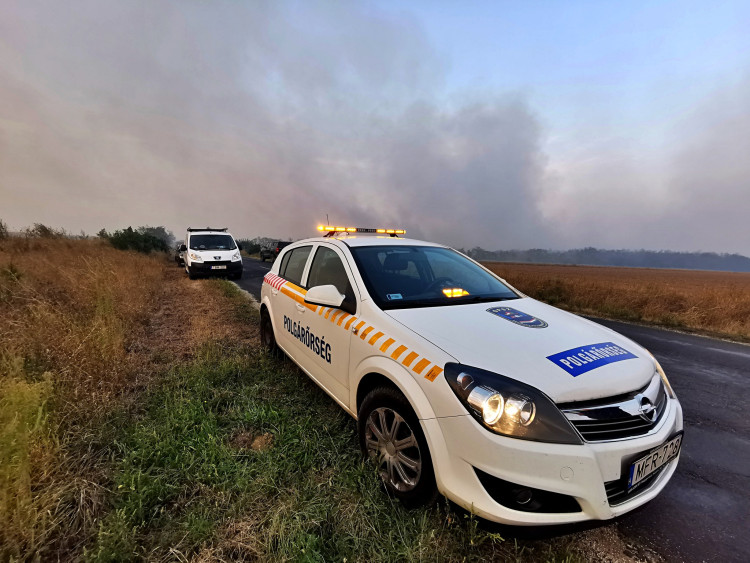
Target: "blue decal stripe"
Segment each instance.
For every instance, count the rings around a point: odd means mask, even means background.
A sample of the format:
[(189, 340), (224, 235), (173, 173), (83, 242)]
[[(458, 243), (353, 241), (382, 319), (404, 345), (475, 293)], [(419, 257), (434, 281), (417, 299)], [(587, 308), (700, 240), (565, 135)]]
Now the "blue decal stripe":
[(574, 377), (605, 365), (638, 357), (620, 346), (610, 342), (602, 342), (604, 343), (593, 344), (567, 350), (547, 357), (547, 359), (551, 361), (563, 369)]

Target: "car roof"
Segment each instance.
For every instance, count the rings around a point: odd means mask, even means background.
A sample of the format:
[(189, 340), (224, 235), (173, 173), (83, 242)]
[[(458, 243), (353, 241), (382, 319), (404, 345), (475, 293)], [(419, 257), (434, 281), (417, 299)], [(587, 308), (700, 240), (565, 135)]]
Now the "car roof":
[(227, 231), (207, 231), (202, 230), (198, 231), (189, 231), (188, 234), (190, 236), (194, 235), (207, 234), (215, 234), (230, 235), (232, 234)]
[(443, 245), (430, 242), (413, 239), (387, 236), (338, 236), (334, 237), (315, 237), (298, 241), (298, 243), (327, 242), (342, 242), (351, 247), (378, 246), (419, 246), (446, 247)]

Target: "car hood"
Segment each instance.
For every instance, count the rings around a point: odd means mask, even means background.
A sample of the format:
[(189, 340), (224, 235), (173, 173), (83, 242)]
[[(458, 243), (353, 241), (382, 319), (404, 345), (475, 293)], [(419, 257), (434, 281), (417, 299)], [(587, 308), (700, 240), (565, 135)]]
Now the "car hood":
[(232, 255), (238, 251), (236, 250), (189, 250), (198, 255), (205, 261), (227, 261), (231, 260)]
[[(594, 399), (612, 396), (636, 390), (648, 384), (655, 372), (654, 361), (647, 351), (632, 341), (603, 326), (529, 298), (498, 302), (391, 310), (387, 314), (464, 364), (495, 372), (531, 385), (547, 394), (556, 403)], [(511, 308), (510, 312), (496, 308)]]

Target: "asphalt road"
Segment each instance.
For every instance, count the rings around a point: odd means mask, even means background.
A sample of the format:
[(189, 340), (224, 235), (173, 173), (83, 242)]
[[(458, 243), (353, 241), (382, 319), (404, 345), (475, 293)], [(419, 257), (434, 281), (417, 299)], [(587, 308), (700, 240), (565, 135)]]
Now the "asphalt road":
[[(645, 542), (668, 561), (750, 561), (750, 346), (654, 328), (612, 321), (593, 319), (639, 343), (652, 352), (662, 365), (683, 407), (685, 420), (685, 434), (680, 462), (677, 471), (664, 491), (651, 503), (618, 519), (614, 524), (625, 537), (635, 537)], [(262, 279), (272, 264), (245, 258), (243, 278), (237, 283), (259, 300)]]

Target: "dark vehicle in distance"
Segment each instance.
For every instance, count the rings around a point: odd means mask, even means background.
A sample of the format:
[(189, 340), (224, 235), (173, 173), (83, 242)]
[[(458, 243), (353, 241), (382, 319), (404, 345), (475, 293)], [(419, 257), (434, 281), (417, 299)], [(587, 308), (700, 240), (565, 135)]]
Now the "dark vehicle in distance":
[(279, 254), (282, 249), (292, 243), (290, 242), (276, 241), (273, 245), (267, 247), (260, 250), (260, 259), (265, 262), (268, 259), (274, 260)]
[(183, 248), (184, 244), (181, 243), (176, 245), (174, 259), (179, 268), (184, 266), (184, 255), (185, 249)]

